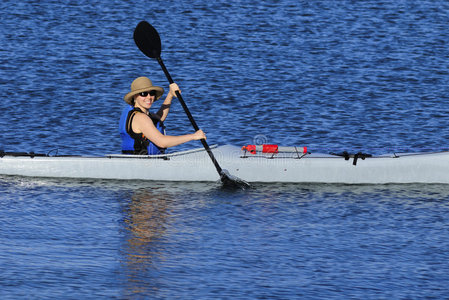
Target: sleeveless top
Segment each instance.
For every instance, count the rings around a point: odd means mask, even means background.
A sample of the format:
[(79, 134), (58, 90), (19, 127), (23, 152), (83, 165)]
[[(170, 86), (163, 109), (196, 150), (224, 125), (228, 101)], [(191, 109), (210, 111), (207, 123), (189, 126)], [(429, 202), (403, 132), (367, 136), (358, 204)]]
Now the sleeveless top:
[[(132, 154), (151, 155), (162, 154), (165, 152), (165, 148), (161, 148), (157, 146), (153, 143), (141, 133), (136, 133), (132, 131), (131, 124), (134, 117), (137, 112), (142, 112), (139, 108), (135, 108), (132, 106), (127, 106), (123, 111), (120, 119), (119, 126), (120, 135), (122, 139), (122, 153), (127, 154)], [(154, 114), (150, 114), (149, 116), (158, 130), (165, 135), (165, 127), (163, 123), (158, 116)]]

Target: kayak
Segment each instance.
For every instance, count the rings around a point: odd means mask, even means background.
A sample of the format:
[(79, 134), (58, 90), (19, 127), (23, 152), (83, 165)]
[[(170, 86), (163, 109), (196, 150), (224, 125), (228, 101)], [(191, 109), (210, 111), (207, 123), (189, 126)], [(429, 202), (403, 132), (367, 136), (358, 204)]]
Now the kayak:
[[(242, 148), (228, 145), (210, 147), (219, 164), (232, 175), (250, 183), (255, 182), (322, 183), (365, 184), (410, 183), (449, 183), (449, 152), (417, 153), (395, 153), (376, 156), (360, 153), (347, 153), (333, 154), (311, 153), (304, 147), (279, 147), (271, 145), (249, 145)], [(102, 156), (62, 156), (45, 154), (0, 152), (0, 175), (7, 175), (60, 178), (82, 178), (132, 180), (178, 181), (220, 181), (219, 176), (207, 153), (203, 148), (157, 155), (138, 155), (110, 154)]]

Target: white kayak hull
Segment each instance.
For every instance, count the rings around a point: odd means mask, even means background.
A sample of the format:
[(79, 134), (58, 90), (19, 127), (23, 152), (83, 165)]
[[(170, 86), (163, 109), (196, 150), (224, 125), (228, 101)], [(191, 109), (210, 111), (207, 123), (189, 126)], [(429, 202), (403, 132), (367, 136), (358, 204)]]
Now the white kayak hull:
[[(293, 154), (283, 155), (243, 155), (240, 148), (232, 146), (221, 146), (213, 149), (214, 155), (222, 168), (228, 170), (230, 174), (248, 182), (333, 183), (360, 184), (415, 183), (449, 183), (449, 152), (408, 154), (396, 154), (358, 159), (355, 166), (352, 158), (348, 160), (338, 156), (322, 154), (309, 154), (302, 156)], [(133, 180), (178, 181), (218, 181), (220, 178), (206, 151), (205, 150), (186, 151), (167, 155), (166, 159), (152, 156), (134, 157), (123, 155), (110, 155), (103, 157), (69, 156), (48, 156), (40, 157), (18, 156), (5, 156), (0, 159), (0, 174), (37, 177), (83, 178)]]

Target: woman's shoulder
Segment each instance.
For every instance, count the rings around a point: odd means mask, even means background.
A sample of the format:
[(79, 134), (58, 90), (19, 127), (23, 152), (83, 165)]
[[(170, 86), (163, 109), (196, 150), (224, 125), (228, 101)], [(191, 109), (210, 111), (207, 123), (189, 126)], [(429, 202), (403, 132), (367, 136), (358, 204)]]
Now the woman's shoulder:
[(145, 113), (141, 111), (134, 111), (133, 114), (134, 115), (133, 118), (135, 120), (138, 122), (146, 122), (151, 121), (151, 120), (150, 116)]

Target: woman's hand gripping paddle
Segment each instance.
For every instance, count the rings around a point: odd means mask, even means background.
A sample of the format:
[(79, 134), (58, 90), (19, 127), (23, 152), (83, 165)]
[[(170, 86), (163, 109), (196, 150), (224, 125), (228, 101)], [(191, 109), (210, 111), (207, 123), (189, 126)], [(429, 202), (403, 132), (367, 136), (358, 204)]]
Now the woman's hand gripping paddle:
[[(146, 21), (141, 21), (136, 27), (134, 33), (134, 41), (142, 53), (151, 58), (157, 59), (158, 62), (166, 76), (170, 84), (174, 82), (163, 62), (160, 56), (161, 52), (161, 40), (159, 35), (155, 28)], [(245, 188), (250, 187), (248, 183), (234, 176), (230, 175), (228, 171), (221, 168), (213, 154), (205, 139), (201, 139), (201, 142), (207, 152), (219, 174), (222, 182), (224, 186)], [(196, 132), (199, 128), (185, 103), (179, 91), (176, 91), (176, 95)]]

